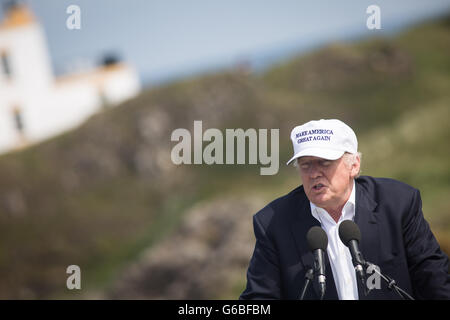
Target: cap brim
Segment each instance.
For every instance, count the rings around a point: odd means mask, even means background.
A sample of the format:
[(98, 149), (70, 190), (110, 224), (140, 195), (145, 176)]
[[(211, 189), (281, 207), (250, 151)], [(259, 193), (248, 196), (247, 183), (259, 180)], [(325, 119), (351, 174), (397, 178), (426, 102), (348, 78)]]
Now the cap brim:
[(301, 151), (294, 155), (287, 163), (288, 166), (292, 161), (293, 161), (298, 158), (305, 156), (312, 156), (321, 158), (329, 160), (335, 160), (340, 158), (345, 152), (346, 151), (328, 149), (318, 148), (308, 148), (306, 149)]

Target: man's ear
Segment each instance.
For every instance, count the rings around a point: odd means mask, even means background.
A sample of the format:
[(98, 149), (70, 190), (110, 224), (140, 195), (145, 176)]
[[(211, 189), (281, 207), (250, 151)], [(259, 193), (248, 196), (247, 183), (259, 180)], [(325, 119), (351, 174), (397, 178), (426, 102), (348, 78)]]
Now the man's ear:
[(351, 177), (353, 178), (357, 177), (360, 171), (360, 158), (358, 154), (355, 158), (355, 160), (352, 165), (351, 170)]

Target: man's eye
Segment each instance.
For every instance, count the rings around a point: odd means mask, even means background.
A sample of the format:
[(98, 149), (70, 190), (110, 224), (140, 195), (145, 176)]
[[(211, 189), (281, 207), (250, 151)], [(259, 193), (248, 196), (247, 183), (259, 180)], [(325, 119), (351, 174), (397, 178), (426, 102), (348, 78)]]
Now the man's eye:
[(309, 168), (309, 164), (300, 164), (300, 168), (303, 169), (308, 169)]
[(322, 166), (329, 166), (331, 163), (331, 161), (327, 160), (328, 161), (323, 161), (322, 164)]

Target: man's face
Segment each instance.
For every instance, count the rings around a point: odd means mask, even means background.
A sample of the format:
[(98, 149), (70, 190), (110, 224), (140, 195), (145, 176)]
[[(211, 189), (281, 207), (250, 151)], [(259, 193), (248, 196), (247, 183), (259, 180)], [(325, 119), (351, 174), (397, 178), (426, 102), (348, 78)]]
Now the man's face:
[(298, 159), (299, 170), (305, 192), (309, 200), (316, 205), (327, 210), (336, 210), (345, 204), (349, 197), (352, 189), (353, 179), (359, 172), (360, 161), (358, 156), (353, 165), (346, 164), (344, 157), (334, 160), (328, 160), (321, 158), (309, 156), (305, 156)]

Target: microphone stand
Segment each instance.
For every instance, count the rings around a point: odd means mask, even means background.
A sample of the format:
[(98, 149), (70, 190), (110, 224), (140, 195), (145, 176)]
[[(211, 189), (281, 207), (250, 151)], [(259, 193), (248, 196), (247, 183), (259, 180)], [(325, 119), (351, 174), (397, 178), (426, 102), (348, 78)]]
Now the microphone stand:
[(309, 269), (308, 269), (305, 275), (305, 283), (304, 285), (300, 296), (300, 300), (304, 300), (304, 297), (307, 290), (310, 284), (313, 279), (313, 275), (314, 273), (312, 268), (311, 268)]
[(363, 290), (364, 295), (367, 296), (370, 292), (371, 290), (367, 287), (366, 283), (366, 279), (365, 274), (366, 274), (367, 262), (363, 261), (364, 268), (360, 265), (355, 266), (355, 270), (357, 277), (361, 284), (361, 286)]
[(404, 300), (408, 299), (409, 300), (414, 300), (414, 298), (405, 291), (399, 287), (397, 285), (394, 279), (391, 278), (381, 273), (380, 268), (376, 265), (372, 263), (368, 262), (365, 262), (365, 267), (367, 268), (371, 266), (374, 266), (374, 271), (386, 282), (389, 289), (394, 291)]

